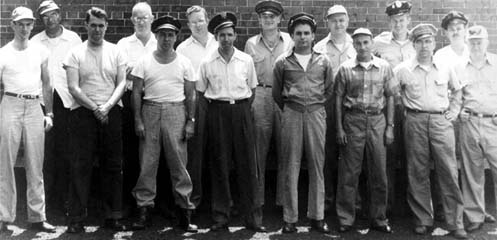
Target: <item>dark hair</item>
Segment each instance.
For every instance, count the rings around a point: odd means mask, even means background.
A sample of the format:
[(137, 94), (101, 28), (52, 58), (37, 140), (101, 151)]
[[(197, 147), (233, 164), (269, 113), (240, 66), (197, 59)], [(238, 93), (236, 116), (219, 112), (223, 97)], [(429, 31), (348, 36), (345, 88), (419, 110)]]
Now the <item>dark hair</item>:
[(91, 16), (93, 16), (100, 19), (104, 19), (107, 23), (108, 19), (108, 16), (105, 10), (102, 9), (97, 7), (91, 7), (86, 13), (86, 15), (85, 22), (88, 23), (90, 19)]

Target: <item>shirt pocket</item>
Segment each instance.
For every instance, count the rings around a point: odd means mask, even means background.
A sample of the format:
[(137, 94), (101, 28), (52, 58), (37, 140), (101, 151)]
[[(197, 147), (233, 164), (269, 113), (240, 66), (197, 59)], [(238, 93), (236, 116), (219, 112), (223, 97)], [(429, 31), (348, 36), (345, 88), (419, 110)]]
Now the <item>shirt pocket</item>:
[(417, 99), (421, 97), (422, 93), (422, 88), (421, 84), (415, 81), (412, 81), (405, 85), (405, 93), (408, 98), (413, 99)]
[(436, 79), (435, 80), (435, 88), (437, 96), (444, 98), (448, 96), (448, 91), (449, 93), (448, 86), (448, 78), (444, 77), (440, 77)]

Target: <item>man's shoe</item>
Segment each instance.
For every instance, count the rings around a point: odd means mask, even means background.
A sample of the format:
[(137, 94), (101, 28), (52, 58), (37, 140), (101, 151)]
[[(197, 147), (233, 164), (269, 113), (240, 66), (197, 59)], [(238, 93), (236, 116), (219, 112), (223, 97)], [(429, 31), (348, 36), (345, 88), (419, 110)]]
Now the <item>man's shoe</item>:
[(73, 222), (68, 225), (68, 228), (66, 232), (69, 233), (75, 234), (84, 232), (85, 230), (83, 224), (80, 222)]
[(330, 230), (327, 224), (324, 220), (311, 220), (311, 230), (314, 230), (323, 233), (330, 233)]
[(191, 223), (191, 217), (193, 210), (189, 209), (185, 209), (177, 208), (178, 217), (179, 221), (178, 227), (186, 232), (189, 232), (194, 233), (198, 232), (198, 227), (195, 225)]
[(389, 225), (387, 224), (383, 225), (373, 225), (370, 227), (374, 230), (385, 233), (393, 233), (393, 231)]
[(445, 222), (445, 217), (444, 213), (436, 213), (434, 217), (434, 220), (438, 222)]
[(428, 234), (429, 229), (428, 226), (420, 225), (421, 226), (416, 226), (414, 229), (414, 233), (420, 235), (424, 235)]
[(7, 222), (0, 221), (0, 233), (5, 232), (11, 231), (7, 228)]
[(138, 210), (138, 215), (136, 221), (133, 222), (131, 226), (133, 230), (143, 230), (150, 225), (150, 215), (149, 211), (150, 211), (148, 207), (139, 207)]
[(116, 219), (106, 219), (104, 223), (104, 228), (111, 229), (115, 231), (126, 231), (127, 229), (127, 228), (120, 220)]
[(340, 225), (338, 231), (342, 233), (349, 232), (351, 229), (352, 231), (352, 226), (348, 225)]
[(487, 223), (495, 223), (496, 221), (496, 219), (491, 215), (487, 213), (485, 213), (485, 218), (484, 222)]
[(297, 232), (296, 224), (294, 223), (289, 223), (285, 222), (283, 227), (282, 228), (282, 233), (293, 233)]
[(479, 222), (475, 223), (471, 223), (466, 227), (466, 231), (469, 232), (473, 232), (480, 229), (483, 225), (483, 223)]
[(216, 223), (210, 227), (210, 231), (216, 232), (221, 231), (227, 231), (229, 230), (228, 225), (227, 223)]
[(459, 239), (468, 239), (468, 237), (466, 231), (463, 229), (458, 229), (453, 231), (452, 230), (451, 234), (454, 238)]
[(43, 222), (39, 222), (31, 223), (30, 227), (29, 228), (36, 231), (41, 232), (54, 233), (56, 232), (56, 228), (50, 224), (44, 221)]

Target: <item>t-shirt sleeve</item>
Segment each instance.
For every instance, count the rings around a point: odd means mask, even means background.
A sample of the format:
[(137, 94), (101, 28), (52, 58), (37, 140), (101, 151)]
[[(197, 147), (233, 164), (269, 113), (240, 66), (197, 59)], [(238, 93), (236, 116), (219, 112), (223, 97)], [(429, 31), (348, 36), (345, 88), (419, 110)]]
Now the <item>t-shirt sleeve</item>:
[(144, 68), (145, 63), (144, 62), (144, 58), (141, 58), (141, 59), (137, 61), (134, 67), (131, 72), (131, 76), (132, 75), (138, 78), (143, 79), (145, 78), (144, 73)]
[(197, 78), (192, 64), (190, 60), (185, 57), (184, 58), (183, 64), (184, 72), (184, 79), (185, 81), (189, 81), (193, 82), (197, 81)]

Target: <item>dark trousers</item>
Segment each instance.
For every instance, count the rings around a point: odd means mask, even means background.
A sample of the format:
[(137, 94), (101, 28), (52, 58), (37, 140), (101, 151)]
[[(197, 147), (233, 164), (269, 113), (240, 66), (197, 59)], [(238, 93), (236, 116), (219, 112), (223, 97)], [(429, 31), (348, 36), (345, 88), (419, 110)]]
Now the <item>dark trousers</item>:
[(337, 176), (339, 156), (338, 152), (339, 148), (336, 139), (336, 128), (335, 99), (331, 98), (325, 105), (327, 115), (326, 122), (327, 127), (326, 130), (325, 153), (324, 175), (325, 185), (325, 210), (335, 210), (335, 200), (337, 184)]
[(130, 206), (135, 206), (135, 201), (131, 193), (137, 182), (140, 170), (138, 151), (139, 153), (139, 140), (135, 132), (135, 128), (134, 115), (133, 110), (131, 105), (132, 91), (126, 91), (123, 95), (122, 100), (123, 104), (122, 115), (122, 120), (123, 157), (123, 201), (125, 205)]
[(90, 194), (91, 179), (94, 160), (97, 157), (99, 161), (100, 177), (100, 182), (105, 218), (111, 218), (118, 219), (122, 217), (121, 209), (122, 204), (122, 134), (121, 111), (117, 105), (110, 110), (108, 117), (108, 124), (101, 124), (94, 116), (92, 111), (82, 107), (77, 108), (71, 112), (72, 147), (75, 156), (70, 162), (70, 187), (68, 216), (70, 221), (74, 222), (81, 221), (87, 216), (88, 199)]
[(204, 159), (206, 155), (206, 120), (207, 108), (208, 108), (206, 99), (204, 97), (200, 97), (198, 101), (196, 110), (195, 115), (196, 122), (195, 123), (195, 135), (188, 142), (187, 149), (188, 153), (188, 157), (187, 170), (190, 176), (192, 182), (193, 188), (190, 199), (197, 209), (200, 204), (202, 199), (202, 175), (203, 165)]
[(50, 132), (46, 132), (45, 151), (45, 158), (43, 170), (47, 204), (62, 209), (67, 199), (69, 183), (68, 182), (69, 172), (68, 163), (72, 158), (69, 143), (68, 141), (70, 132), (69, 129), (69, 123), (70, 109), (65, 108), (61, 99), (56, 90), (55, 89), (53, 96), (53, 109), (54, 117), (53, 121), (54, 125)]
[(208, 130), (208, 148), (210, 152), (210, 163), (212, 206), (212, 211), (214, 222), (225, 223), (229, 220), (230, 208), (232, 201), (230, 189), (230, 169), (233, 167), (236, 173), (236, 181), (238, 186), (240, 209), (248, 224), (261, 224), (262, 220), (262, 215), (260, 211), (261, 204), (255, 198), (258, 189), (260, 172), (258, 168), (255, 156), (254, 127), (253, 119), (248, 100), (235, 104), (216, 103), (212, 102), (208, 104), (207, 124)]

